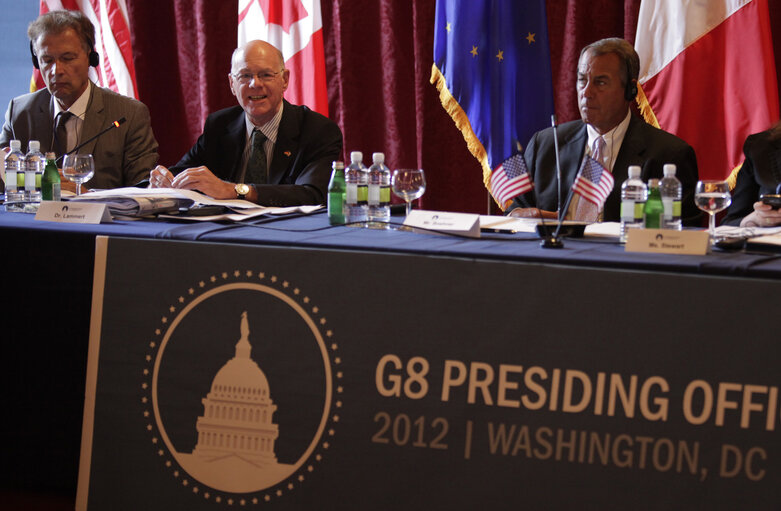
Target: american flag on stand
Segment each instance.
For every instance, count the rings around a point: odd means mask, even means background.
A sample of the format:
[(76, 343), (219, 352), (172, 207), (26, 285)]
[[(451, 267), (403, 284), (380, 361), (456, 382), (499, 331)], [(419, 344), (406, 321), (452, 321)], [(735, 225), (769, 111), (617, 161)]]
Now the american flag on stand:
[(614, 179), (612, 174), (596, 161), (589, 156), (587, 156), (584, 162), (573, 185), (573, 193), (579, 194), (581, 198), (586, 200), (594, 204), (601, 210), (614, 185)]
[(491, 183), (490, 188), (495, 199), (499, 205), (505, 205), (517, 196), (528, 192), (533, 188), (533, 184), (529, 176), (523, 155), (519, 153), (507, 159), (498, 167), (494, 171), (491, 176)]
[[(138, 96), (130, 33), (130, 28), (125, 0), (40, 0), (40, 14), (62, 9), (81, 11), (91, 21), (95, 28), (95, 51), (101, 56), (98, 68), (90, 68), (89, 76), (91, 80), (100, 86), (105, 87), (124, 95), (137, 99)], [(34, 69), (31, 85), (32, 92), (45, 86), (39, 71)]]

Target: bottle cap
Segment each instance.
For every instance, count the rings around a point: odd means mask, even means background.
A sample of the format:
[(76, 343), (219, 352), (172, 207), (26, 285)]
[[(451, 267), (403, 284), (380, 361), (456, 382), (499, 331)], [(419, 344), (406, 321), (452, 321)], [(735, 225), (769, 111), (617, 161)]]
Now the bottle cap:
[(30, 140), (28, 144), (29, 151), (32, 152), (39, 152), (40, 150), (40, 142), (37, 140)]
[(353, 151), (350, 153), (351, 163), (355, 163), (362, 162), (363, 158), (363, 155), (361, 151)]
[(380, 152), (376, 152), (372, 154), (373, 163), (376, 164), (384, 163), (384, 157), (385, 159), (384, 153)]
[(332, 167), (334, 170), (339, 169), (344, 169), (344, 163), (341, 161), (333, 161), (332, 166)]
[(11, 150), (17, 150), (17, 151), (21, 149), (21, 141), (17, 140), (11, 140), (10, 143)]
[(640, 177), (641, 173), (641, 167), (636, 165), (633, 165), (628, 167), (628, 173), (629, 177), (635, 179)]
[(56, 154), (53, 152), (47, 152), (46, 155), (46, 159), (49, 160), (56, 160)]
[(658, 188), (659, 186), (659, 179), (657, 178), (652, 178), (650, 179), (649, 180), (649, 188)]
[(665, 164), (663, 168), (663, 172), (665, 177), (672, 177), (676, 175), (676, 165), (674, 164)]

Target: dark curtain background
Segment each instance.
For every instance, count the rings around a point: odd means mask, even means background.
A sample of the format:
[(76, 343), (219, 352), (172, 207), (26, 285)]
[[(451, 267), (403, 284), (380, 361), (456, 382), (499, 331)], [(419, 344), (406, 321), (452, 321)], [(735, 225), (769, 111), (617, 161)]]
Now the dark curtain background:
[[(384, 151), (390, 168), (419, 166), (427, 171), (428, 188), (420, 204), (428, 209), (484, 213), (489, 202), (482, 180), (481, 168), (466, 148), (461, 135), (440, 104), (435, 88), (429, 82), (433, 50), (435, 0), (376, 0), (370, 1), (322, 0), (330, 115), (343, 130), (345, 158), (351, 150), (363, 150), (365, 162), (374, 151)], [(209, 112), (235, 104), (227, 83), (230, 56), (237, 39), (237, 0), (179, 0), (158, 2), (128, 0), (140, 100), (149, 105), (155, 134), (160, 146), (161, 164), (173, 165), (195, 141)], [(580, 47), (599, 38), (617, 36), (634, 41), (640, 0), (546, 0), (556, 109), (559, 122), (576, 119), (575, 72)], [(771, 18), (774, 34), (777, 70), (781, 70), (781, 1), (770, 0)]]

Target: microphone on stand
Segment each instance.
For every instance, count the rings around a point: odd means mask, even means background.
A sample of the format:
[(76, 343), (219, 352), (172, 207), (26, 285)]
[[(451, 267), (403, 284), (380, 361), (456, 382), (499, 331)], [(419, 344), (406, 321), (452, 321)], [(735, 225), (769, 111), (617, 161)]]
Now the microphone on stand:
[(564, 215), (562, 209), (562, 183), (558, 141), (556, 117), (554, 113), (551, 118), (554, 140), (556, 163), (557, 195), (557, 226), (554, 233), (550, 234), (545, 223), (543, 218), (542, 222), (543, 230), (545, 233), (544, 239), (541, 243), (541, 248), (563, 248), (564, 246), (560, 237), (560, 233), (563, 222)]
[(74, 153), (83, 147), (109, 131), (115, 128), (117, 128), (121, 125), (126, 122), (126, 118), (123, 117), (119, 119), (112, 122), (109, 126), (92, 137), (64, 154), (57, 157), (56, 162), (62, 163), (61, 159), (62, 160), (65, 155)]

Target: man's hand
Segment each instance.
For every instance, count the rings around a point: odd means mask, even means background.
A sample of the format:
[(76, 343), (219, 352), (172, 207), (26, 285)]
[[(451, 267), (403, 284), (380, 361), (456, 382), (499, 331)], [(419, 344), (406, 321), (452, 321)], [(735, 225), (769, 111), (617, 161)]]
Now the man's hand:
[(205, 166), (199, 167), (189, 168), (178, 174), (172, 181), (172, 187), (183, 189), (196, 190), (215, 199), (236, 199), (236, 192), (233, 184), (222, 180), (217, 177)]
[(557, 220), (557, 212), (551, 211), (543, 210), (536, 208), (516, 208), (511, 210), (508, 216), (522, 218), (541, 218)]
[(150, 173), (149, 183), (149, 188), (171, 188), (174, 177), (172, 173), (165, 167), (161, 165), (157, 165)]
[(760, 201), (754, 203), (754, 211), (742, 219), (740, 226), (743, 227), (769, 227), (781, 225), (781, 210), (774, 210), (771, 206)]

